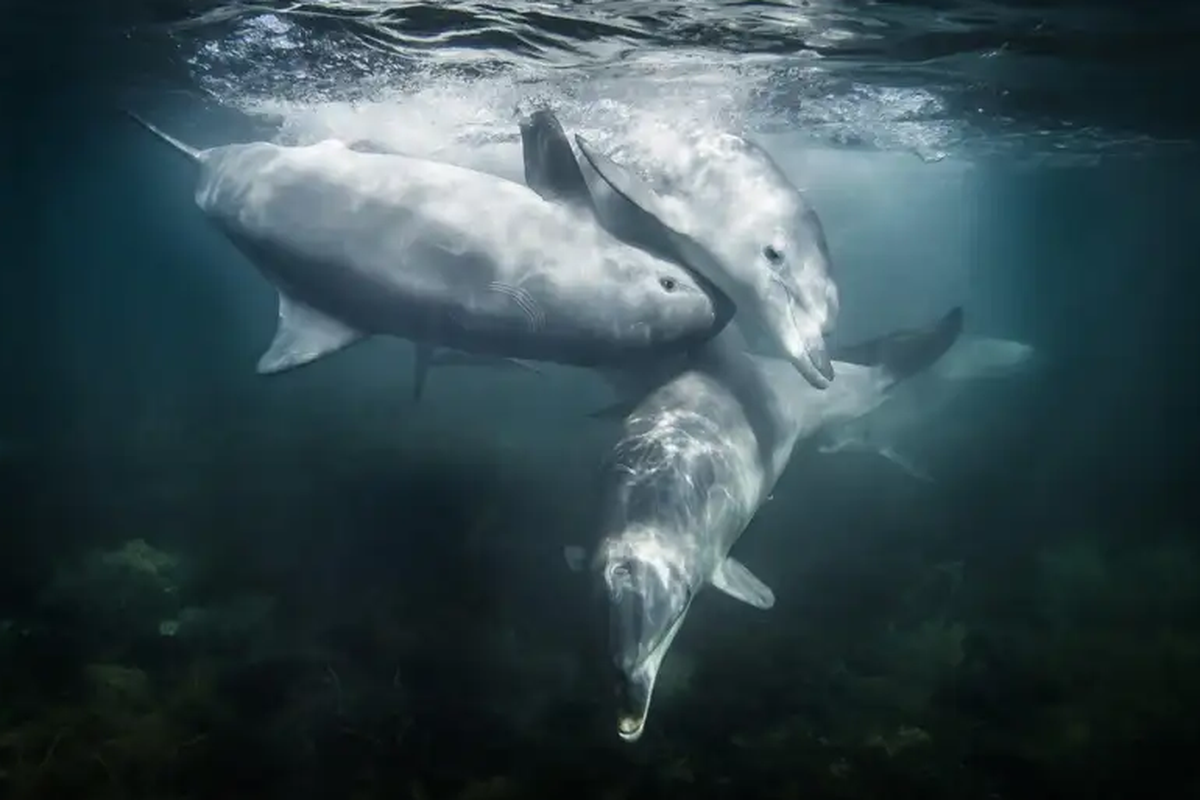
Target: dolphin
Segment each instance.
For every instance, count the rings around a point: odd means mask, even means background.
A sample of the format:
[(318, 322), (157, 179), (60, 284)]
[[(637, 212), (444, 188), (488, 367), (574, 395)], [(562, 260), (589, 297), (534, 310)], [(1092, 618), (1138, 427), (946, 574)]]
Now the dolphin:
[[(649, 146), (631, 142), (623, 148), (628, 158), (659, 174), (660, 194), (632, 170), (592, 146), (582, 135), (574, 138), (587, 168), (582, 170), (599, 223), (619, 238), (665, 257), (675, 257), (710, 279), (730, 297), (739, 311), (735, 323), (751, 338), (768, 344), (772, 354), (786, 358), (815, 388), (826, 388), (835, 378), (824, 337), (835, 329), (840, 303), (827, 241), (820, 219), (807, 200), (763, 148), (739, 135), (692, 133), (652, 152)], [(550, 141), (563, 133), (552, 112), (545, 110), (529, 124), (543, 128), (534, 138)]]
[[(869, 414), (828, 428), (819, 438), (817, 449), (819, 453), (859, 452), (876, 454), (886, 459), (917, 480), (933, 482), (933, 477), (919, 461), (903, 452), (900, 443), (904, 436), (928, 421), (936, 419), (970, 382), (1011, 377), (1026, 371), (1036, 364), (1034, 347), (1021, 342), (994, 338), (963, 335), (931, 368), (896, 388), (880, 406)], [(860, 346), (833, 350), (834, 357), (849, 360), (868, 356)]]
[(694, 348), (715, 336), (734, 314), (732, 301), (703, 276), (688, 270), (681, 259), (664, 260), (615, 239), (587, 216), (560, 204), (546, 202), (526, 186), (484, 173), (429, 160), (353, 150), (335, 139), (300, 148), (260, 142), (196, 150), (129, 111), (125, 113), (198, 166), (200, 175), (194, 199), (204, 214), (241, 250), (279, 292), (278, 326), (272, 343), (257, 364), (259, 374), (272, 374), (307, 364), (372, 335), (389, 335), (475, 354), (589, 366), (632, 363)]
[[(833, 424), (865, 415), (884, 401), (892, 387), (929, 367), (952, 345), (962, 328), (963, 312), (957, 307), (932, 326), (882, 337), (867, 348), (870, 364), (837, 363), (839, 379), (824, 391), (813, 388), (787, 361), (746, 352), (723, 333), (676, 376), (649, 392), (627, 417), (606, 466), (601, 539), (589, 562), (608, 605), (610, 649), (618, 685), (618, 734), (624, 741), (636, 741), (643, 734), (659, 668), (697, 593), (708, 584), (761, 610), (774, 606), (774, 592), (729, 553), (785, 469), (796, 443)], [(578, 570), (588, 560), (578, 547), (564, 551), (569, 565)]]

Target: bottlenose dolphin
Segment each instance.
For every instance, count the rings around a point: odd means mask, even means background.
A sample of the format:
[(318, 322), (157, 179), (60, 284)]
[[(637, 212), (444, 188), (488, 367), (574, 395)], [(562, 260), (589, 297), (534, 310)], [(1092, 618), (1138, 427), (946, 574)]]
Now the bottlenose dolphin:
[[(970, 382), (1014, 376), (1034, 366), (1035, 351), (1031, 346), (1017, 341), (964, 335), (931, 368), (898, 386), (878, 408), (865, 416), (829, 427), (821, 434), (817, 448), (820, 453), (855, 452), (873, 453), (885, 458), (916, 479), (932, 483), (933, 478), (920, 461), (902, 452), (901, 441), (904, 436), (939, 416)], [(832, 350), (835, 358), (850, 360), (866, 356), (861, 347)]]
[[(963, 312), (956, 308), (928, 329), (898, 333), (875, 341), (868, 349), (870, 364), (838, 363), (838, 381), (823, 391), (814, 389), (784, 360), (749, 354), (723, 333), (674, 377), (649, 393), (623, 422), (623, 430), (607, 464), (601, 539), (591, 563), (609, 607), (610, 650), (619, 682), (618, 734), (626, 741), (636, 741), (643, 732), (659, 668), (697, 593), (708, 584), (760, 609), (773, 607), (774, 592), (729, 554), (786, 467), (796, 443), (830, 425), (866, 414), (883, 402), (892, 387), (935, 362), (950, 346), (961, 331)], [(577, 569), (585, 560), (579, 548), (566, 549), (567, 562)]]
[(693, 348), (715, 336), (735, 310), (728, 297), (701, 275), (690, 272), (679, 258), (664, 260), (615, 239), (586, 214), (544, 200), (526, 186), (476, 171), (424, 159), (356, 151), (333, 139), (302, 148), (259, 142), (197, 150), (131, 113), (133, 118), (200, 168), (195, 203), (279, 291), (279, 324), (273, 341), (258, 363), (259, 373), (273, 373), (307, 364), (373, 334), (385, 334), (472, 353), (590, 366), (631, 363)]
[[(737, 134), (682, 134), (666, 148), (632, 142), (622, 148), (627, 158), (658, 174), (660, 194), (633, 171), (600, 152), (579, 134), (574, 137), (586, 165), (583, 173), (599, 221), (617, 237), (661, 255), (682, 257), (681, 262), (703, 273), (731, 298), (739, 311), (734, 323), (794, 365), (815, 388), (826, 388), (835, 377), (823, 337), (834, 329), (840, 305), (826, 236), (817, 213), (764, 149)], [(543, 127), (540, 137), (549, 141), (562, 129), (549, 111), (531, 123)]]

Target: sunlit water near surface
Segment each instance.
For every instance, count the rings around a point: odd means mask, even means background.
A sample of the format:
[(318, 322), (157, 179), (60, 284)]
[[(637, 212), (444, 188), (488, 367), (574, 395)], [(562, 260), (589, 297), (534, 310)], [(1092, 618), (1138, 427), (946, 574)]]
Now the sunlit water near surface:
[[(18, 798), (561, 798), (1200, 797), (1194, 763), (1200, 728), (1200, 549), (1190, 476), (1195, 465), (1200, 128), (1196, 90), (1200, 11), (1187, 3), (979, 2), (180, 3), (168, 1), (13, 7), (0, 22), (5, 85), (0, 356), (0, 796)], [(699, 130), (735, 130), (759, 140), (811, 199), (824, 223), (843, 296), (837, 341), (850, 342), (929, 321), (961, 303), (969, 335), (1024, 342), (1035, 355), (1028, 365), (917, 399), (893, 443), (900, 462), (871, 452), (803, 447), (734, 552), (776, 592), (777, 606), (763, 613), (712, 591), (700, 596), (666, 660), (645, 737), (633, 746), (617, 740), (591, 587), (564, 565), (563, 546), (589, 543), (597, 531), (597, 472), (613, 429), (586, 416), (612, 399), (596, 377), (576, 371), (434, 370), (423, 402), (413, 404), (410, 345), (371, 341), (284, 376), (253, 374), (275, 326), (276, 294), (194, 209), (191, 169), (117, 112), (130, 107), (196, 147), (262, 139), (297, 145), (333, 138), (443, 160), (523, 181), (517, 113), (543, 103), (602, 149)]]

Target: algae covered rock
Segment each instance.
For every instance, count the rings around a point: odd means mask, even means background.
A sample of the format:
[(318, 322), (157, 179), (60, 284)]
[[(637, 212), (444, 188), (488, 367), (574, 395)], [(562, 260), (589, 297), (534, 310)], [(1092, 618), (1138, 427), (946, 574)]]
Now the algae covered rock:
[(160, 620), (174, 618), (180, 602), (181, 587), (184, 581), (184, 564), (177, 555), (158, 549), (139, 537), (112, 549), (91, 551), (77, 562), (60, 568), (40, 598), (44, 605), (64, 610), (98, 625), (109, 623), (131, 631), (157, 631)]

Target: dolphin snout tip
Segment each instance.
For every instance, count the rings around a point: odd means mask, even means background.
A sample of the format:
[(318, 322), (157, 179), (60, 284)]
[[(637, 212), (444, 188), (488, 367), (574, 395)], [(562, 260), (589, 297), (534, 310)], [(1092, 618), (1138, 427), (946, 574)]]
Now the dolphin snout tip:
[(835, 377), (834, 367), (822, 342), (799, 347), (789, 351), (788, 359), (793, 365), (813, 387), (822, 390), (829, 388)]
[(633, 743), (640, 739), (644, 731), (645, 723), (645, 719), (634, 715), (622, 715), (618, 721), (618, 735), (623, 742)]

